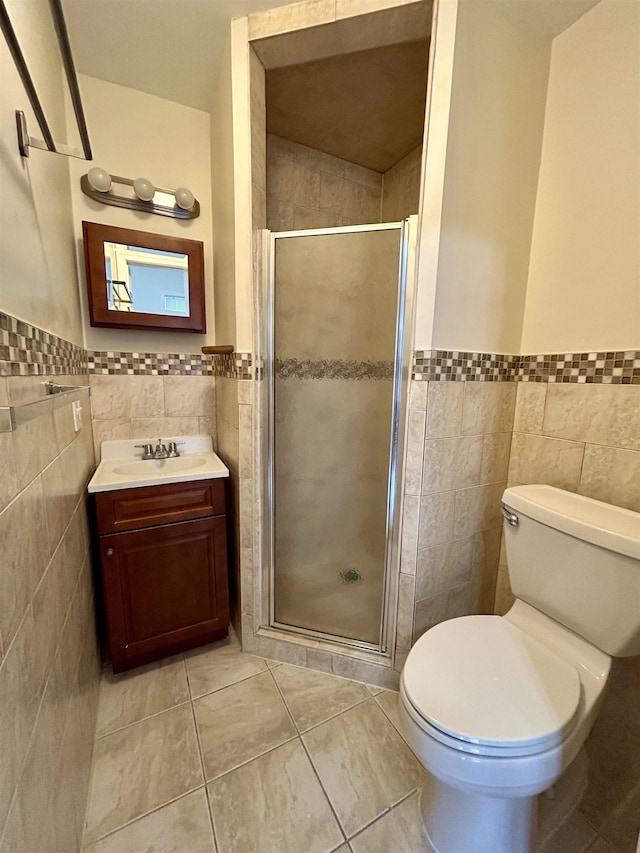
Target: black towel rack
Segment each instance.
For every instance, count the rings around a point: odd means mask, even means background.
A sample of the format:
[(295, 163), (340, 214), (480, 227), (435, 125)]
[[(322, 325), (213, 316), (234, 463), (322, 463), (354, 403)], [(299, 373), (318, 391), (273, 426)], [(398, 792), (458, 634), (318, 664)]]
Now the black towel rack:
[(14, 29), (8, 14), (4, 0), (0, 0), (0, 26), (14, 61), (44, 139), (39, 139), (29, 136), (24, 111), (16, 110), (17, 131), (20, 154), (27, 158), (31, 147), (85, 160), (93, 159), (85, 118), (65, 20), (60, 0), (49, 0), (50, 7), (82, 145), (82, 151), (68, 145), (55, 142)]

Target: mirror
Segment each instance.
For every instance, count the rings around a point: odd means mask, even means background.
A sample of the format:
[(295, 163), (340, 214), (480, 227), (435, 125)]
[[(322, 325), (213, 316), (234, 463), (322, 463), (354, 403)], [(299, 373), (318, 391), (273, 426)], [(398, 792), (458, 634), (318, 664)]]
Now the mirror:
[(187, 331), (205, 333), (203, 242), (164, 236), (83, 221), (83, 232), (90, 318), (91, 325), (101, 327)]

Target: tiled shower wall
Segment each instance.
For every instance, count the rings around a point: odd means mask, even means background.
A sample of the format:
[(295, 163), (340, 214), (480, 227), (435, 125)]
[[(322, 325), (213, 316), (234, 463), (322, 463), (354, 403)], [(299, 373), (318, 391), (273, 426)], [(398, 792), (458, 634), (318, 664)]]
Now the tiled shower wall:
[(418, 146), (390, 169), (383, 176), (383, 188), (381, 221), (385, 222), (398, 221), (418, 212), (419, 206), (422, 147)]
[(382, 175), (375, 171), (273, 135), (267, 134), (266, 182), (267, 188), (267, 227), (274, 231), (295, 230), (380, 222), (382, 197)]
[[(83, 398), (83, 428), (75, 434), (70, 403), (19, 426), (14, 433), (0, 434), (0, 715), (0, 850), (4, 853), (41, 850), (75, 851), (80, 849), (96, 712), (99, 674), (84, 488), (93, 470), (93, 445), (89, 401)], [(60, 368), (50, 377), (40, 363), (40, 375), (0, 377), (0, 405), (18, 405), (42, 396), (41, 383), (48, 378), (64, 384), (87, 384), (87, 375), (65, 376)]]
[[(400, 220), (418, 212), (421, 147), (417, 148), (384, 174), (273, 135), (268, 135), (266, 148), (267, 228), (276, 231), (356, 225)], [(254, 162), (259, 159), (259, 143), (253, 142)]]

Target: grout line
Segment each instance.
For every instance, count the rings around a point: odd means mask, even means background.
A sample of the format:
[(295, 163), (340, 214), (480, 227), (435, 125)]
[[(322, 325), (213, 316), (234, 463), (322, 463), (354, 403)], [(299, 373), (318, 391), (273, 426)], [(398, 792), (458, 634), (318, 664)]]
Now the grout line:
[(126, 730), (141, 723), (159, 716), (175, 709), (191, 703), (190, 698), (171, 706), (150, 714), (137, 720), (131, 722), (125, 725), (96, 736), (94, 742), (96, 743), (110, 736)]
[(234, 686), (264, 673), (270, 671), (267, 666), (266, 669), (241, 678), (228, 684), (225, 684), (218, 687), (205, 693), (194, 696), (191, 692), (190, 680), (189, 683), (190, 701), (194, 702), (216, 693)]
[[(217, 853), (219, 848), (212, 809), (207, 788), (207, 782), (203, 751), (201, 741), (200, 734), (193, 702), (191, 699), (190, 704), (195, 732), (198, 751), (200, 759), (201, 770), (205, 791), (205, 796), (213, 840), (214, 853)], [(186, 659), (183, 660), (186, 672)]]
[(122, 829), (129, 826), (154, 813), (159, 811), (163, 808), (174, 803), (199, 790), (207, 788), (204, 784), (190, 789), (171, 799), (158, 805), (143, 813), (129, 820), (117, 827), (87, 843), (83, 843), (81, 850), (91, 846), (106, 838), (111, 836)]
[[(327, 792), (304, 741), (299, 732), (298, 738), (321, 788), (323, 792), (327, 802), (339, 828), (343, 835), (344, 842), (347, 842), (347, 834), (335, 810), (332, 802)], [(299, 731), (292, 713), (287, 703), (283, 693), (270, 670), (270, 673), (277, 689), (297, 731)]]
[(205, 785), (207, 786), (218, 781), (233, 772), (248, 765), (283, 746), (299, 738), (297, 733), (281, 742), (270, 747), (259, 754), (240, 763), (231, 767), (223, 772), (212, 778), (207, 780), (205, 775)]

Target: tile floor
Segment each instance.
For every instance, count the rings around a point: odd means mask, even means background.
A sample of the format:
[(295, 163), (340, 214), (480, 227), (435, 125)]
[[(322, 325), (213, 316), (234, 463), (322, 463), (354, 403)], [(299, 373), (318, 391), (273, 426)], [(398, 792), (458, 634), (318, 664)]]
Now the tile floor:
[[(243, 654), (235, 638), (118, 676), (103, 674), (91, 782), (82, 853), (307, 853), (427, 853), (431, 851), (420, 821), (418, 798), (425, 773), (397, 730), (397, 693), (334, 676)], [(583, 818), (575, 815), (540, 853), (614, 853)]]

